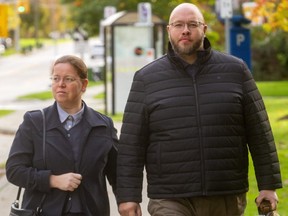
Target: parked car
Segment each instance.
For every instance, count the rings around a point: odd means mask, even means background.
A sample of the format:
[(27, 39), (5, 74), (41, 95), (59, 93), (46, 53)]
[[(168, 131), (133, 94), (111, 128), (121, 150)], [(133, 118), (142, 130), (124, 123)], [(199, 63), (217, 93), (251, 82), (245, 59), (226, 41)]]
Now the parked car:
[(90, 56), (92, 59), (97, 58), (103, 58), (104, 56), (104, 51), (105, 53), (104, 46), (104, 45), (100, 43), (99, 44), (95, 44), (91, 46), (90, 52)]

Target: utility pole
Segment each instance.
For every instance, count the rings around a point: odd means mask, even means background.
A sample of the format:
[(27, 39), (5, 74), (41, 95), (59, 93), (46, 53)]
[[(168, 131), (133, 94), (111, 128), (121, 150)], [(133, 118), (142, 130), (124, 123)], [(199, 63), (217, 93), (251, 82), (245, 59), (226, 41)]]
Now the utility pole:
[(34, 0), (33, 8), (34, 10), (34, 22), (35, 32), (34, 34), (36, 46), (37, 48), (39, 44), (38, 36), (39, 24), (39, 0)]
[[(17, 53), (18, 52), (20, 51), (20, 46), (19, 42), (20, 38), (20, 23), (19, 20), (14, 30), (14, 47)], [(14, 7), (15, 13), (17, 17), (18, 21), (19, 19), (19, 17), (17, 5), (17, 0), (16, 0), (12, 3), (14, 3)]]
[(56, 31), (56, 22), (55, 18), (56, 6), (55, 0), (50, 0), (50, 4), (51, 16), (52, 17), (51, 22), (51, 30), (54, 43), (54, 49), (55, 47), (54, 53), (56, 57), (58, 53), (57, 41), (58, 35)]

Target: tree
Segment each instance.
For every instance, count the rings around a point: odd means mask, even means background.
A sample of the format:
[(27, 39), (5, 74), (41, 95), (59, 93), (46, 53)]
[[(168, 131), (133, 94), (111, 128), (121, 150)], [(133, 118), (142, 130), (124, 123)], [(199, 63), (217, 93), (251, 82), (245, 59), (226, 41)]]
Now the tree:
[(253, 44), (252, 42), (253, 64), (253, 70), (254, 78), (258, 80), (275, 80), (288, 79), (288, 55), (287, 57), (288, 45), (287, 35), (288, 29), (288, 0), (255, 0), (256, 6), (252, 12), (252, 17), (261, 17), (264, 22), (261, 26), (251, 28), (252, 35)]
[(69, 16), (71, 14), (65, 12), (65, 6), (61, 5), (59, 0), (30, 0), (30, 8), (29, 12), (25, 13), (18, 13), (21, 21), (20, 30), (21, 31), (20, 36), (24, 38), (27, 37), (34, 37), (36, 33), (40, 37), (48, 37), (52, 31), (57, 31), (64, 34), (67, 29), (72, 28)]
[[(62, 3), (69, 5), (73, 20), (76, 26), (81, 26), (93, 36), (97, 35), (99, 31), (99, 24), (101, 19), (103, 19), (103, 13), (105, 6), (115, 6), (117, 9), (117, 11), (137, 11), (137, 7), (138, 3), (143, 2), (142, 0), (61, 0)], [(152, 10), (155, 15), (159, 16), (162, 20), (168, 21), (168, 17), (171, 11), (175, 6), (179, 4), (188, 1), (182, 0), (167, 1), (161, 0), (147, 0), (144, 2), (150, 2), (152, 6)], [(202, 1), (198, 0), (190, 1), (200, 6), (200, 8), (206, 9), (202, 11), (207, 19), (211, 19), (211, 10), (215, 0), (206, 0)]]
[(286, 0), (255, 0), (256, 6), (254, 10), (253, 11), (253, 15), (251, 16), (259, 16), (264, 18), (264, 22), (263, 27), (265, 31), (270, 32), (280, 30), (287, 32), (288, 32), (288, 1)]
[(251, 50), (252, 48), (253, 66), (253, 75), (256, 80), (279, 80), (288, 79), (288, 59), (287, 55), (288, 47), (287, 33), (279, 30), (271, 33), (264, 32), (263, 28), (259, 26), (260, 27), (255, 27), (251, 29), (252, 37), (252, 45)]

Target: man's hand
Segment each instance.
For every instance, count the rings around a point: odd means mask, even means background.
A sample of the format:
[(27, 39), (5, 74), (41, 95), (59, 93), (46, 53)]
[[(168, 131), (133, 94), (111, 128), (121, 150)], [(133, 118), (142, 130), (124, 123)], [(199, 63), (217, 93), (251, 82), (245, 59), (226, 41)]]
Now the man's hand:
[(278, 201), (278, 197), (275, 191), (273, 190), (261, 190), (258, 197), (257, 197), (255, 201), (258, 208), (260, 204), (264, 199), (269, 201), (271, 204), (272, 210), (276, 210)]
[(121, 203), (118, 208), (118, 210), (121, 216), (142, 216), (141, 208), (139, 203), (131, 202), (127, 202), (125, 203)]

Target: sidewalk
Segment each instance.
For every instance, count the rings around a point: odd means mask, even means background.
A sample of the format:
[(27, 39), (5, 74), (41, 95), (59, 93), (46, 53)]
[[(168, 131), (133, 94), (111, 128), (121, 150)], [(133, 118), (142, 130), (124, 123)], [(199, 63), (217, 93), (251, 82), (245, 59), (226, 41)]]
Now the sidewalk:
[[(14, 108), (16, 111), (9, 115), (0, 118), (0, 164), (4, 164), (7, 159), (12, 141), (13, 141), (14, 135), (20, 123), (22, 122), (24, 113), (29, 110), (36, 109), (40, 109), (52, 104), (54, 100), (49, 101), (31, 101), (27, 102), (11, 101), (12, 102), (5, 105), (7, 109)], [(17, 192), (17, 186), (10, 184), (6, 179), (5, 175), (1, 175), (4, 172), (0, 170), (0, 210), (0, 215), (9, 215), (10, 207), (11, 203), (15, 200)], [(96, 86), (94, 87), (89, 87), (83, 97), (88, 106), (100, 111), (104, 110), (104, 103), (100, 100), (96, 100), (93, 96), (98, 94), (103, 91), (103, 86)], [(110, 201), (111, 216), (115, 216), (119, 215), (115, 199), (113, 194), (108, 184), (108, 190)], [(148, 199), (146, 197), (146, 183), (144, 186), (143, 197), (142, 210), (143, 216), (147, 216), (149, 215), (146, 210), (146, 207), (148, 203)], [(121, 124), (120, 122), (114, 122), (115, 126), (118, 131), (118, 135), (119, 135)]]

